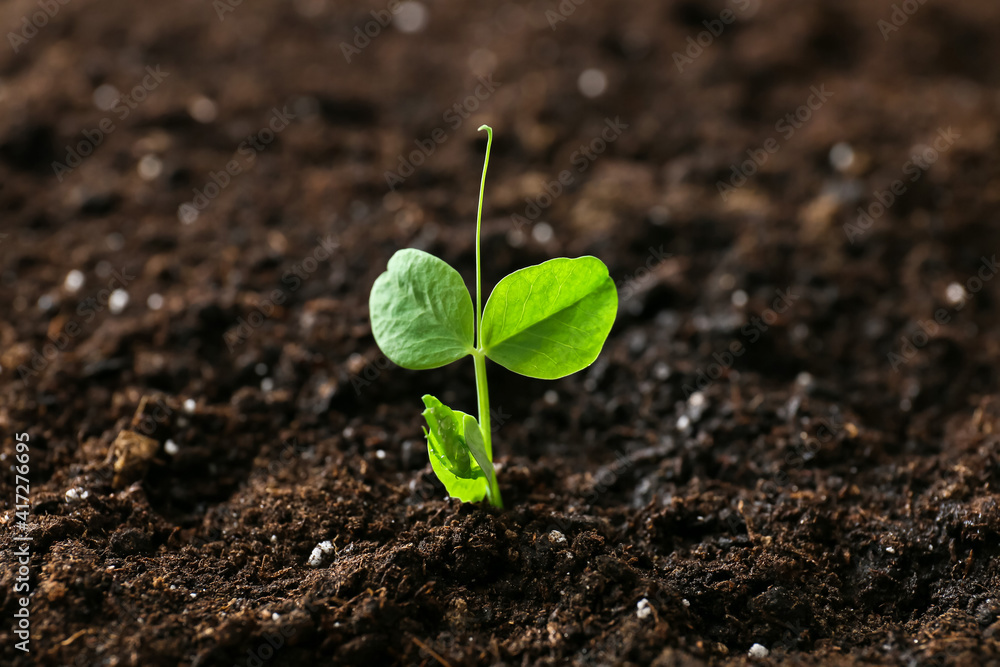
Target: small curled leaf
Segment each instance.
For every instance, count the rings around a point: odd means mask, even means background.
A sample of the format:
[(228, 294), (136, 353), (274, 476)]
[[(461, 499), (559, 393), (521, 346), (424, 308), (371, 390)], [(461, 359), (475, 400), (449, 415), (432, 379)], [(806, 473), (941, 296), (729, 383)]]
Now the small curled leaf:
[[(486, 496), (491, 477), (482, 469), (477, 452), (486, 455), (480, 429), (474, 417), (460, 411), (453, 410), (431, 395), (424, 395), (423, 400), (426, 408), (423, 415), (429, 427), (425, 431), (430, 461), (435, 473), (444, 485), (449, 495), (465, 502), (478, 502)], [(489, 475), (493, 474), (493, 466), (487, 457)], [(470, 435), (474, 448), (470, 451), (467, 439)]]

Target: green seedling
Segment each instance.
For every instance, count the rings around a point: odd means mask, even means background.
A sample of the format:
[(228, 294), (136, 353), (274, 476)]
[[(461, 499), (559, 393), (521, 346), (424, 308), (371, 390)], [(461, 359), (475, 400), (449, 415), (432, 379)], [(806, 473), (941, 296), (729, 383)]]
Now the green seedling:
[(379, 347), (389, 359), (405, 369), (420, 370), (437, 368), (471, 355), (474, 361), (479, 418), (450, 408), (431, 395), (423, 395), (426, 438), (432, 467), (450, 495), (468, 503), (487, 498), (494, 507), (503, 507), (493, 463), (489, 403), (485, 362), (487, 358), (516, 373), (538, 379), (557, 379), (581, 370), (596, 361), (613, 324), (619, 303), (615, 286), (604, 263), (593, 256), (554, 259), (516, 271), (499, 282), (489, 298), (484, 311), (481, 306), (481, 227), (484, 189), (493, 133), (491, 128), (483, 124), (488, 136), (479, 196), (476, 233), (476, 310), (461, 275), (443, 260), (415, 248), (398, 250), (373, 285), (370, 297), (372, 332)]

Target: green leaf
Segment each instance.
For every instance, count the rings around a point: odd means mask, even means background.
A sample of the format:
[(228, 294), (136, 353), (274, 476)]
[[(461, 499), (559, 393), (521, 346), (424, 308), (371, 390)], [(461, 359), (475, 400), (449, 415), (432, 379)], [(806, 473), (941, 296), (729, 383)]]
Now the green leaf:
[(465, 439), (465, 418), (470, 416), (453, 410), (431, 395), (424, 395), (422, 399), (426, 407), (423, 415), (429, 427), (429, 432), (434, 438), (433, 454), (455, 476), (465, 479), (476, 477), (472, 471), (472, 460)]
[(473, 349), (474, 315), (471, 297), (459, 273), (441, 259), (417, 249), (404, 249), (396, 252), (388, 262), (388, 269), (374, 282), (369, 302), (373, 335), (380, 349), (392, 361), (402, 367), (415, 370), (437, 368), (467, 356)]
[[(430, 429), (424, 431), (427, 439), (429, 456), (433, 470), (444, 485), (449, 495), (465, 502), (478, 502), (486, 496), (490, 479), (478, 463), (475, 454), (470, 459), (470, 449), (467, 444), (466, 436), (471, 433), (473, 440), (479, 439), (477, 447), (485, 454), (481, 432), (475, 418), (463, 412), (453, 410), (431, 395), (423, 395), (423, 401), (427, 409), (422, 413)], [(489, 471), (493, 475), (493, 465), (489, 462)]]
[(542, 379), (556, 379), (584, 369), (597, 358), (610, 331), (617, 312), (617, 291), (604, 263), (591, 255), (574, 259), (560, 258), (522, 269), (507, 276), (496, 286), (484, 309), (482, 327), (483, 348), (487, 357), (516, 373)]

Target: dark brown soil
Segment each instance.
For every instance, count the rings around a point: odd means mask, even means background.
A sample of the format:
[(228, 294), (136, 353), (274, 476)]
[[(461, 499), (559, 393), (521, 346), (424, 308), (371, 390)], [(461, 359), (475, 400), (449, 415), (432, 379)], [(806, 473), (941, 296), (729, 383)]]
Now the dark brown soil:
[[(744, 664), (759, 643), (777, 664), (1000, 665), (1000, 286), (988, 267), (1000, 250), (1000, 4), (987, 0), (896, 2), (916, 12), (895, 30), (890, 0), (681, 2), (426, 2), (428, 23), (416, 34), (370, 23), (389, 3), (257, 0), (222, 14), (209, 0), (52, 2), (59, 12), (25, 44), (0, 51), (0, 413), (4, 457), (1, 663), (20, 665), (629, 665)], [(621, 314), (597, 363), (556, 383), (526, 379), (489, 366), (504, 511), (447, 500), (428, 463), (420, 427), (424, 392), (471, 413), (476, 408), (471, 361), (418, 374), (384, 360), (368, 327), (367, 292), (395, 249), (418, 246), (451, 262), (473, 285), (475, 207), (484, 142), (480, 122), (497, 129), (484, 220), (484, 284), (551, 256), (597, 254), (621, 284)], [(18, 549), (29, 544), (30, 655), (16, 649)], [(15, 512), (16, 439), (30, 436), (30, 510), (23, 526)], [(232, 161), (242, 168), (194, 220), (178, 210)], [(78, 167), (57, 177), (52, 168), (104, 120), (115, 125)], [(158, 66), (163, 73), (126, 106), (99, 109), (106, 84), (128, 93)], [(25, 0), (0, 6), (3, 31), (19, 31), (39, 5)], [(419, 147), (436, 146), (392, 192), (384, 175)], [(741, 188), (718, 194), (736, 166), (755, 155), (768, 158)], [(261, 152), (240, 143), (275, 121), (275, 113), (294, 115)], [(530, 206), (565, 169), (571, 183), (532, 221)], [(577, 152), (617, 121), (627, 126), (592, 161)], [(918, 169), (911, 160), (950, 128), (959, 136)], [(583, 96), (577, 78), (590, 67), (606, 75), (605, 92)], [(347, 63), (341, 46), (367, 25), (377, 35)], [(108, 293), (123, 286), (130, 300), (120, 313), (108, 307)], [(781, 121), (812, 101), (807, 121)], [(86, 281), (75, 293), (65, 281), (75, 269)], [(450, 109), (457, 103), (479, 107), (467, 119)], [(674, 53), (697, 54), (678, 71)], [(859, 227), (858, 206), (877, 214)]]

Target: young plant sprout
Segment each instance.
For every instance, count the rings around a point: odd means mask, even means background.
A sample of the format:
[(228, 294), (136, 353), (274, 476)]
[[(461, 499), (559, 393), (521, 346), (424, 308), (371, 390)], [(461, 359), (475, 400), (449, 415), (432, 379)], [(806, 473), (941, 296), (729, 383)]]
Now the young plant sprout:
[(596, 360), (614, 322), (618, 301), (615, 285), (604, 263), (593, 256), (554, 259), (516, 271), (499, 282), (483, 310), (481, 306), (481, 226), (485, 181), (493, 135), (491, 127), (483, 125), (488, 134), (479, 198), (476, 233), (476, 310), (461, 275), (444, 261), (418, 249), (400, 249), (390, 258), (387, 269), (374, 283), (370, 297), (372, 332), (379, 347), (390, 360), (404, 368), (418, 370), (437, 368), (471, 355), (474, 361), (479, 418), (450, 408), (431, 395), (423, 395), (426, 439), (432, 468), (450, 495), (468, 503), (487, 498), (494, 507), (503, 507), (493, 464), (489, 404), (485, 362), (487, 358), (516, 373), (538, 379), (557, 379), (581, 370)]

